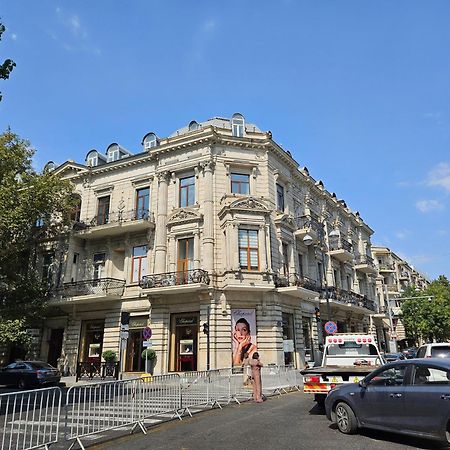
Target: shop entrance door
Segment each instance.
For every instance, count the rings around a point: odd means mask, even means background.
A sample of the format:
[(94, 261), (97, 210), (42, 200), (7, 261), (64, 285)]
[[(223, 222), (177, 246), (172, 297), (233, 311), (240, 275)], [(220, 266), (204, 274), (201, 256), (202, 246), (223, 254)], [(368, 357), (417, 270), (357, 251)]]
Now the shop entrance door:
[(129, 335), (127, 348), (126, 371), (131, 372), (140, 372), (144, 371), (144, 362), (141, 356), (142, 355), (143, 347), (142, 330), (130, 330)]
[(171, 347), (170, 370), (179, 372), (188, 371), (193, 371), (197, 370), (198, 338), (198, 313), (191, 313), (189, 314), (173, 314), (171, 318)]

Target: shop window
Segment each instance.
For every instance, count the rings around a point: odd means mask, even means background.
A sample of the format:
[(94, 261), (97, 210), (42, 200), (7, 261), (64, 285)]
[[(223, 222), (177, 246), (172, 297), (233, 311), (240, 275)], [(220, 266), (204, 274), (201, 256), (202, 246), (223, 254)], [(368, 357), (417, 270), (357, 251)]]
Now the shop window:
[(284, 361), (285, 365), (295, 365), (294, 351), (295, 352), (294, 327), (294, 323), (293, 314), (286, 313), (282, 313), (283, 342), (284, 356)]

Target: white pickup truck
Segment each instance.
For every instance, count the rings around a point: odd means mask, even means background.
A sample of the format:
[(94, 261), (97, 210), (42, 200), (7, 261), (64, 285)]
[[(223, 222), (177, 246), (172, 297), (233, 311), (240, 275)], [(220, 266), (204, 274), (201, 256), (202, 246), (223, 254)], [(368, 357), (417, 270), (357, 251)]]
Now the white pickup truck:
[(328, 393), (328, 392), (337, 385), (345, 383), (357, 383), (368, 374), (385, 362), (379, 351), (375, 336), (371, 335), (352, 333), (337, 333), (326, 337), (324, 352), (321, 366), (307, 369), (300, 372), (303, 376), (305, 393), (313, 393), (315, 401), (322, 406)]

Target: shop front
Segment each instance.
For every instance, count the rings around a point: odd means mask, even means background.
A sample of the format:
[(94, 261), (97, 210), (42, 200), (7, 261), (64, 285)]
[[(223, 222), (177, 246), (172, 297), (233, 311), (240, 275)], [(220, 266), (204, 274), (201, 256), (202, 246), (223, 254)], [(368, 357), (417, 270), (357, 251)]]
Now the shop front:
[(148, 321), (148, 316), (138, 316), (136, 317), (130, 317), (129, 324), (129, 335), (127, 345), (125, 368), (126, 372), (144, 372), (145, 368), (144, 366), (145, 362), (142, 358), (142, 353), (144, 349), (144, 345), (143, 330), (147, 327)]
[(171, 331), (170, 348), (169, 371), (181, 372), (188, 371), (193, 371), (197, 370), (198, 347), (199, 319), (199, 313), (181, 313), (181, 314), (171, 314)]
[(104, 320), (90, 320), (88, 321), (83, 321), (81, 329), (81, 334), (78, 363), (100, 363), (101, 359), (103, 343), (104, 327)]

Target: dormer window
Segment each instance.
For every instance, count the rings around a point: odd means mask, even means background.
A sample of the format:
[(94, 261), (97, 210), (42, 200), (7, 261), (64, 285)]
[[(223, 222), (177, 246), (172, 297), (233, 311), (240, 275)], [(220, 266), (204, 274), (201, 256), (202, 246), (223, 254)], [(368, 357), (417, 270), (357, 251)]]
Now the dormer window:
[(233, 136), (238, 137), (243, 137), (244, 135), (245, 127), (245, 123), (244, 118), (241, 114), (237, 113), (232, 116), (232, 121), (231, 119), (232, 125), (232, 132)]
[(158, 145), (158, 140), (156, 134), (152, 133), (148, 133), (144, 138), (143, 142), (144, 144), (144, 149), (147, 150), (154, 148)]
[(86, 160), (87, 165), (90, 167), (94, 167), (98, 165), (98, 154), (95, 150), (88, 153)]
[(195, 121), (191, 121), (188, 128), (190, 132), (191, 131), (194, 131), (199, 129), (200, 127), (200, 125)]
[(48, 173), (54, 171), (56, 167), (55, 163), (53, 161), (49, 161), (44, 167), (44, 173)]
[(116, 161), (120, 159), (120, 153), (119, 146), (117, 145), (112, 145), (107, 151), (107, 162), (112, 162)]

